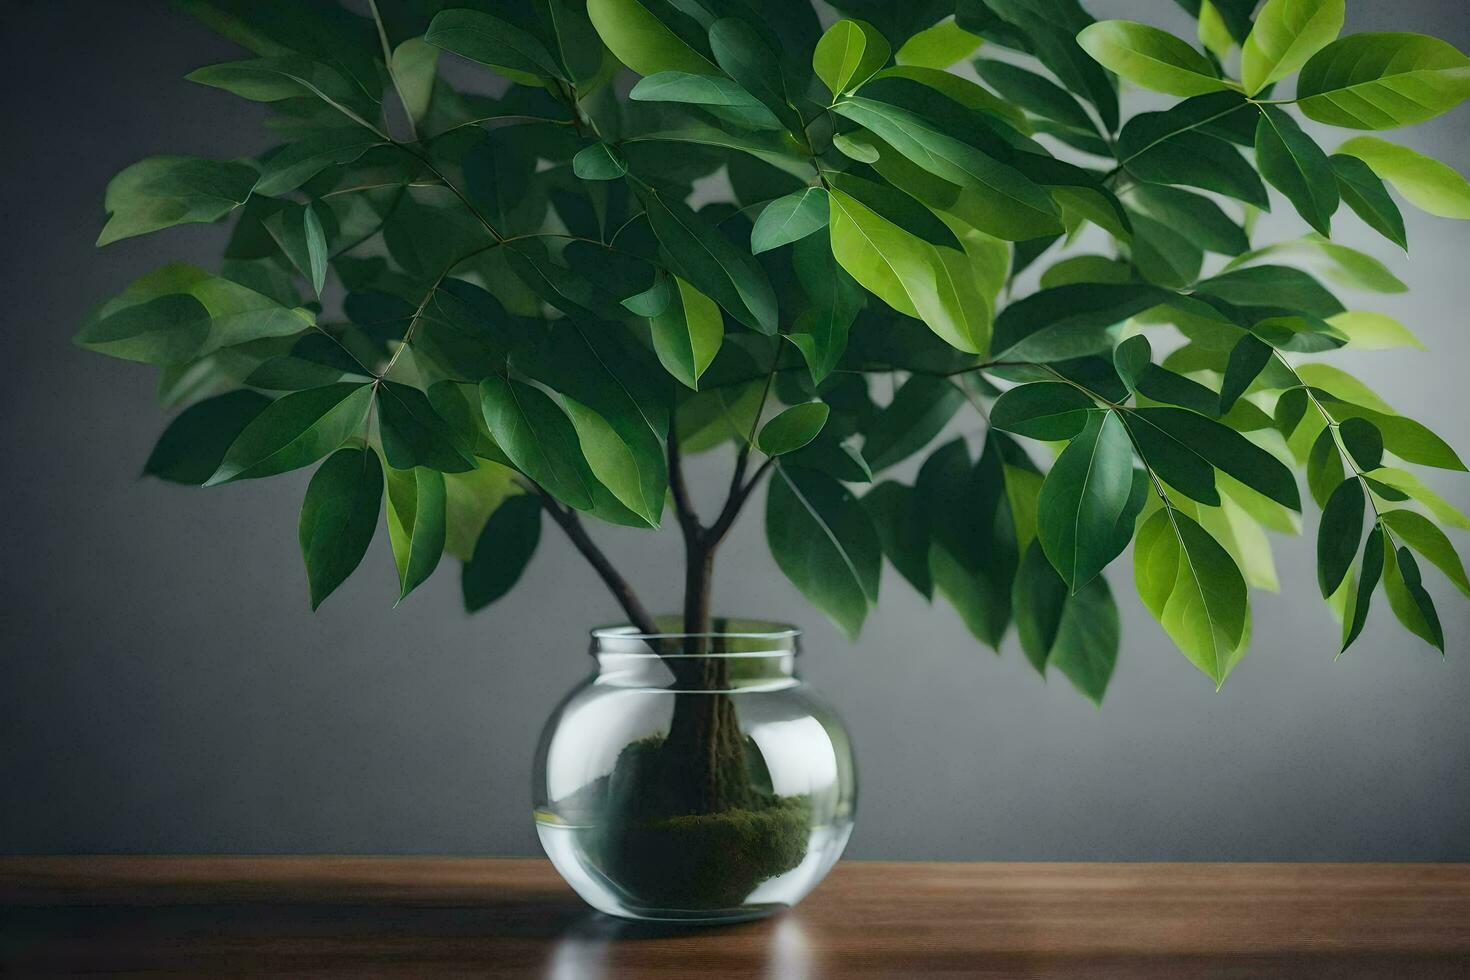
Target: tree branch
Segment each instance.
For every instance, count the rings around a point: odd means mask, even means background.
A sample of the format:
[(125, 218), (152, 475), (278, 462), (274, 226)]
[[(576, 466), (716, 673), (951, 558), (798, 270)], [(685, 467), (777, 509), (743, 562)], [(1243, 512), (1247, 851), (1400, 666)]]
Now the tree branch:
[(668, 479), (677, 517), (687, 543), (697, 541), (702, 534), (703, 529), (694, 510), (683, 470), (681, 453), (677, 435), (671, 427), (667, 440), (668, 470)]
[(576, 548), (587, 560), (614, 596), (634, 627), (644, 634), (656, 634), (660, 631), (653, 617), (639, 599), (630, 585), (614, 567), (599, 547), (590, 538), (575, 511), (565, 508), (540, 486), (527, 481), (526, 485), (539, 495), (544, 508), (561, 527)]

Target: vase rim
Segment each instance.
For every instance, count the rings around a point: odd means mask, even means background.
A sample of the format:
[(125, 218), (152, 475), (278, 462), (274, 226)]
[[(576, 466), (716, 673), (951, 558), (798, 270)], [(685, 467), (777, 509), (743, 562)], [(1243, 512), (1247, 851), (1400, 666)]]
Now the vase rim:
[[(777, 641), (794, 641), (802, 635), (802, 630), (792, 625), (773, 621), (727, 617), (718, 617), (715, 622), (724, 624), (727, 628), (702, 632), (689, 632), (677, 629), (655, 632), (645, 632), (628, 623), (613, 623), (594, 628), (589, 632), (594, 641), (650, 641), (655, 643), (691, 639), (731, 639)], [(751, 656), (747, 650), (726, 652), (704, 652), (686, 655), (703, 658), (734, 657)], [(658, 617), (659, 621), (675, 617)]]

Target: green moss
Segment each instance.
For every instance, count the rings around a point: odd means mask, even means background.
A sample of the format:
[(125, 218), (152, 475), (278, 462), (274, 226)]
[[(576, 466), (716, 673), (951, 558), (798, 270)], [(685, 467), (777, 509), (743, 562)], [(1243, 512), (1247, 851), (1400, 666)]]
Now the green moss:
[[(635, 742), (623, 750), (611, 774), (596, 789), (602, 797), (597, 831), (588, 842), (589, 856), (632, 902), (647, 909), (717, 909), (738, 907), (761, 882), (799, 866), (807, 850), (810, 818), (808, 798), (779, 796), (772, 792), (765, 765), (729, 767), (742, 773), (743, 785), (723, 795), (741, 802), (714, 813), (669, 812), (669, 780), (678, 778), (678, 762), (660, 737)], [(747, 758), (760, 759), (753, 746), (745, 745)]]

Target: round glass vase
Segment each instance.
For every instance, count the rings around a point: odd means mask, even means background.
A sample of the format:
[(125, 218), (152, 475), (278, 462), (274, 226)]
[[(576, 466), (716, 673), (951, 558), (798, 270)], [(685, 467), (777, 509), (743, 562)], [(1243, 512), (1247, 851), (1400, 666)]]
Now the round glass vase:
[(536, 825), (543, 848), (561, 875), (586, 902), (602, 912), (631, 919), (713, 922), (758, 918), (795, 904), (813, 889), (839, 858), (851, 833), (856, 793), (855, 769), (848, 735), (832, 708), (795, 673), (799, 631), (776, 623), (720, 619), (711, 634), (645, 634), (624, 625), (593, 630), (591, 647), (596, 669), (564, 698), (546, 724), (536, 754), (533, 793)]

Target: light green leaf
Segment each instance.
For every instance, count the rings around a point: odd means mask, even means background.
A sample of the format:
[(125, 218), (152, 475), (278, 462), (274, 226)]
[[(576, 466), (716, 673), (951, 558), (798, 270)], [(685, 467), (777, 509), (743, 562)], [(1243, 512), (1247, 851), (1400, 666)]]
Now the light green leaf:
[(825, 227), (829, 220), (829, 205), (827, 191), (821, 187), (809, 187), (773, 201), (762, 210), (754, 225), (751, 235), (751, 252), (758, 254), (801, 239)]
[(1382, 350), (1409, 347), (1425, 350), (1425, 346), (1408, 328), (1393, 318), (1381, 313), (1361, 311), (1348, 311), (1329, 318), (1327, 322), (1335, 329), (1348, 338), (1347, 348), (1366, 350)]
[(1228, 552), (1189, 516), (1167, 507), (1156, 510), (1139, 530), (1134, 550), (1135, 581), (1143, 602), (1187, 658), (1215, 682), (1217, 690), (1243, 655), (1248, 638), (1248, 605), (1245, 581)]
[(482, 460), (477, 469), (462, 473), (444, 474), (446, 513), (445, 551), (464, 562), (471, 561), (477, 540), (489, 516), (507, 497), (521, 492), (517, 484), (518, 473), (509, 466)]
[(1423, 586), (1417, 562), (1410, 551), (1403, 546), (1395, 550), (1389, 547), (1385, 552), (1384, 586), (1391, 608), (1402, 624), (1412, 633), (1444, 652), (1443, 630), (1431, 598)]
[(102, 246), (123, 239), (185, 223), (206, 223), (222, 219), (247, 199), (257, 179), (256, 171), (247, 164), (183, 156), (153, 156), (140, 161), (119, 172), (108, 184), (103, 204), (110, 217), (95, 244)]
[(476, 543), (472, 559), (464, 564), (461, 579), (463, 601), (467, 612), (476, 612), (504, 596), (518, 581), (539, 543), (541, 506), (540, 501), (532, 495), (515, 495), (504, 500), (490, 515)]
[(1037, 534), (1048, 559), (1074, 594), (1120, 554), (1132, 538), (1136, 517), (1144, 502), (1142, 472), (1135, 479), (1133, 448), (1126, 428), (1115, 412), (1091, 413), (1083, 430), (1062, 452), (1043, 483), (1039, 502)]
[(492, 377), (484, 379), (480, 385), (482, 408), (487, 425), (496, 442), (519, 470), (562, 502), (580, 510), (590, 510), (594, 504), (590, 473), (586, 468), (576, 431), (564, 412), (541, 390), (521, 382)]
[(868, 514), (840, 483), (825, 474), (798, 467), (777, 466), (768, 492), (765, 524), (768, 544), (779, 568), (798, 590), (851, 637), (856, 637), (872, 603), (876, 602), (881, 568), (881, 546)]
[(1361, 159), (1375, 173), (1416, 206), (1430, 214), (1447, 218), (1470, 219), (1470, 183), (1452, 167), (1409, 148), (1397, 145), (1375, 137), (1362, 136), (1349, 140), (1338, 149), (1338, 153)]
[(1421, 504), (1442, 523), (1460, 529), (1470, 531), (1470, 517), (1465, 514), (1423, 483), (1415, 474), (1398, 468), (1382, 467), (1368, 474), (1371, 478), (1405, 493)]
[(832, 203), (830, 234), (833, 254), (844, 269), (863, 286), (899, 312), (922, 320), (941, 338), (960, 350), (975, 353), (984, 351), (988, 337), (989, 320), (980, 318), (987, 306), (978, 294), (972, 271), (965, 269), (965, 255), (954, 250), (937, 248), (888, 221), (851, 196), (833, 189), (829, 194)]
[(393, 51), (391, 64), (393, 75), (405, 109), (415, 124), (421, 124), (426, 120), (431, 105), (440, 49), (430, 44), (423, 37), (414, 37), (400, 43)]
[(226, 452), (218, 468), (204, 485), (209, 486), (241, 479), (251, 479), (274, 475), (306, 466), (336, 449), (350, 437), (361, 432), (373, 394), (373, 385), (343, 382), (289, 394), (275, 401), (245, 427)]
[(446, 496), (444, 475), (438, 471), (424, 467), (402, 470), (390, 468), (386, 472), (388, 530), (400, 586), (399, 602), (429, 577), (437, 566), (444, 550), (446, 534)]
[(1268, 0), (1257, 15), (1254, 26), (1242, 47), (1242, 80), (1247, 95), (1254, 96), (1263, 88), (1296, 72), (1317, 52), (1337, 39), (1345, 19), (1344, 0)]
[(860, 20), (844, 19), (836, 22), (825, 32), (815, 48), (812, 61), (813, 69), (835, 98), (859, 86), (887, 63), (891, 49), (887, 39), (872, 25)]
[(306, 567), (312, 610), (316, 609), (359, 565), (376, 530), (383, 489), (383, 470), (375, 452), (365, 448), (339, 450), (323, 463), (308, 485), (299, 521), (299, 541)]
[(699, 378), (713, 361), (721, 346), (724, 337), (723, 318), (715, 303), (688, 283), (672, 276), (676, 285), (678, 302), (671, 302), (663, 312), (650, 319), (651, 334), (655, 352), (661, 364), (686, 387), (697, 390)]
[(895, 60), (898, 64), (941, 69), (946, 69), (973, 54), (982, 44), (983, 38), (964, 30), (952, 19), (945, 19), (910, 36), (895, 53)]
[(1423, 122), (1453, 108), (1470, 95), (1470, 60), (1453, 46), (1437, 38), (1413, 33), (1355, 33), (1332, 43), (1312, 57), (1303, 68), (1297, 82), (1297, 105), (1311, 120), (1356, 129), (1383, 130)]
[(821, 402), (809, 402), (788, 408), (768, 421), (762, 428), (757, 439), (758, 448), (767, 455), (772, 457), (790, 453), (802, 448), (815, 439), (827, 421), (830, 411), (828, 406)]
[(639, 0), (587, 0), (587, 14), (603, 42), (617, 59), (637, 73), (646, 76), (662, 71), (680, 71), (697, 74), (718, 74), (719, 70), (710, 60), (691, 47), (661, 21)]
[(1234, 45), (1235, 40), (1218, 9), (1210, 0), (1201, 0), (1198, 17), (1197, 36), (1202, 45), (1221, 62), (1225, 61)]
[(566, 82), (565, 74), (552, 55), (536, 37), (508, 22), (479, 11), (463, 9), (441, 10), (435, 15), (424, 38), (427, 43), (473, 61), (507, 73), (513, 81), (524, 81), (523, 76), (555, 79)]
[(1091, 24), (1078, 34), (1077, 41), (1087, 53), (1106, 68), (1125, 79), (1150, 90), (1185, 97), (1228, 89), (1229, 85), (1217, 77), (1211, 62), (1186, 42), (1167, 32), (1145, 24), (1122, 20), (1108, 20)]

